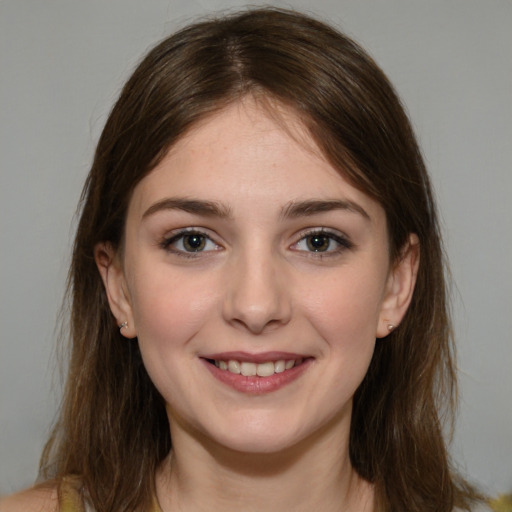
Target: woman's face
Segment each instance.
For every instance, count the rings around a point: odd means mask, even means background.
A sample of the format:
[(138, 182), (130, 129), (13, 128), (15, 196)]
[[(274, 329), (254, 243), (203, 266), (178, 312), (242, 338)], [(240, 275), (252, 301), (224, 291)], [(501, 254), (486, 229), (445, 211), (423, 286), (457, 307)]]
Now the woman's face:
[(395, 308), (397, 295), (402, 292), (400, 273), (390, 269), (385, 213), (379, 204), (349, 184), (320, 154), (294, 115), (282, 109), (279, 124), (254, 102), (245, 101), (225, 109), (194, 128), (174, 146), (160, 164), (135, 187), (127, 215), (125, 247), (121, 263), (111, 262), (106, 282), (112, 309), (120, 323), (127, 319), (129, 326), (121, 331), (128, 337), (137, 336), (147, 372), (166, 402), (173, 435), (180, 431), (244, 452), (274, 452), (294, 445), (331, 427), (348, 436), (353, 395), (367, 371), (377, 337), (386, 336), (388, 323), (398, 324), (400, 312)]

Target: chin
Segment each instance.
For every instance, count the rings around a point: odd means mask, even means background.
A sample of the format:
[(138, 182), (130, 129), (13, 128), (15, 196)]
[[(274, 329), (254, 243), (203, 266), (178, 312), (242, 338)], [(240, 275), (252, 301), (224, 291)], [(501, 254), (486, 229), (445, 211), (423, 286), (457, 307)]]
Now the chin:
[(235, 457), (243, 454), (244, 458), (254, 456), (256, 461), (260, 456), (273, 456), (286, 453), (299, 445), (294, 440), (277, 438), (271, 435), (267, 436), (244, 438), (240, 437), (235, 439), (220, 439), (216, 440), (218, 448), (225, 453), (231, 453)]
[(228, 421), (218, 429), (203, 431), (203, 435), (215, 444), (236, 452), (251, 454), (269, 455), (285, 452), (302, 444), (305, 440), (313, 437), (322, 430), (322, 425), (313, 425), (307, 426), (304, 421), (300, 422), (291, 422), (281, 415), (270, 418), (266, 415), (248, 415), (244, 418), (238, 418), (238, 420)]
[(266, 432), (253, 435), (236, 436), (236, 438), (224, 439), (221, 440), (222, 444), (228, 449), (239, 452), (249, 454), (275, 454), (286, 450), (297, 444), (297, 440), (289, 437), (277, 434), (273, 432)]

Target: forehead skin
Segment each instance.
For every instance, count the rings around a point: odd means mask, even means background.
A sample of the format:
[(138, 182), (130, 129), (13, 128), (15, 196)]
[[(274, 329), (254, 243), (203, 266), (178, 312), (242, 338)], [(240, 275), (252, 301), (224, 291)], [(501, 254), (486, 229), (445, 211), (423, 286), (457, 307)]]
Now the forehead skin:
[[(196, 124), (173, 146), (156, 168), (136, 186), (129, 208), (129, 218), (141, 221), (145, 213), (158, 197), (163, 198), (171, 194), (179, 183), (180, 196), (196, 197), (199, 190), (203, 199), (219, 200), (226, 196), (227, 191), (236, 187), (235, 197), (243, 198), (246, 205), (263, 193), (265, 200), (272, 201), (281, 212), (290, 202), (314, 198), (319, 200), (344, 199), (359, 205), (368, 213), (372, 224), (385, 222), (385, 214), (381, 206), (368, 196), (354, 187), (326, 160), (303, 124), (294, 112), (279, 104), (257, 101), (247, 97), (244, 101), (233, 104)], [(282, 178), (279, 169), (293, 166), (295, 179), (287, 181), (286, 198), (283, 193)], [(227, 169), (234, 166), (238, 169), (235, 181), (232, 176), (224, 177), (222, 165)], [(293, 154), (289, 152), (290, 145), (294, 146)]]

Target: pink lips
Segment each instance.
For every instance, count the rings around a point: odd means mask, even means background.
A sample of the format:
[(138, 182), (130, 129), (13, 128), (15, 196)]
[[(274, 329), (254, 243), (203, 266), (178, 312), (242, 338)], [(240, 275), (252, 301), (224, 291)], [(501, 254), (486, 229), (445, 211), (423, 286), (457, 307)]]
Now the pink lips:
[(281, 352), (275, 351), (253, 354), (241, 351), (229, 351), (231, 352), (226, 352), (204, 355), (200, 356), (204, 359), (221, 360), (235, 360), (259, 363), (263, 363), (268, 361), (305, 359), (307, 356), (301, 354), (286, 352)]
[[(313, 359), (300, 354), (285, 352), (267, 352), (255, 354), (251, 354), (246, 352), (225, 352), (206, 355), (201, 357), (206, 367), (216, 379), (239, 392), (254, 395), (260, 395), (276, 391), (296, 380), (309, 366)], [(282, 360), (289, 361), (291, 360), (302, 361), (293, 367), (269, 376), (245, 376), (241, 374), (233, 373), (228, 370), (218, 368), (212, 361), (234, 361), (261, 364), (272, 361), (274, 362)]]

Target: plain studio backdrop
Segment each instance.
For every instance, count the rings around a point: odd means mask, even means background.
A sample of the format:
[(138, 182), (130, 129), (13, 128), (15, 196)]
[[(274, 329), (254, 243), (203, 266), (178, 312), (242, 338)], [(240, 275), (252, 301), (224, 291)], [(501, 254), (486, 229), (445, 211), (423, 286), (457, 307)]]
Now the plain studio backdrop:
[[(55, 327), (64, 287), (74, 227), (74, 212), (100, 131), (125, 79), (146, 50), (160, 39), (191, 20), (217, 10), (233, 10), (247, 3), (216, 0), (44, 0), (0, 0), (0, 467), (0, 493), (8, 493), (34, 482), (38, 459), (56, 409), (59, 381), (54, 362)], [(387, 0), (317, 0), (271, 3), (309, 12), (338, 26), (362, 44), (373, 55), (397, 88), (415, 126), (437, 193), (454, 281), (454, 312), (462, 398), (452, 452), (460, 469), (490, 492), (512, 492), (512, 144), (512, 2), (508, 0)]]

